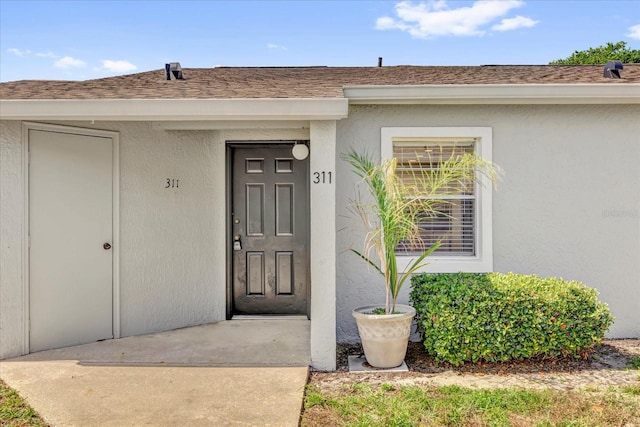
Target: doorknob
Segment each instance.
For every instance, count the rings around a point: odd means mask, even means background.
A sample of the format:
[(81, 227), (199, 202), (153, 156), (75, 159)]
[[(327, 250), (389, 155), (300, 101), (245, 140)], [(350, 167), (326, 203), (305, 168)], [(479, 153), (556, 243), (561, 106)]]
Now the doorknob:
[(239, 234), (235, 234), (233, 238), (233, 249), (234, 251), (238, 251), (242, 250), (241, 237)]
[(104, 249), (107, 250), (111, 249), (111, 245), (108, 243), (104, 243), (103, 246)]

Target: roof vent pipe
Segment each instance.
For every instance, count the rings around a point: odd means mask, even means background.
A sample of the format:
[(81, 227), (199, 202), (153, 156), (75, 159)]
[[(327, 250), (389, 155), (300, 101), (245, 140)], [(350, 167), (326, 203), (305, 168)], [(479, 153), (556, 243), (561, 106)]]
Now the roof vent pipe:
[(621, 79), (620, 70), (624, 69), (623, 68), (623, 64), (618, 60), (613, 60), (607, 62), (604, 67), (603, 77), (608, 78), (612, 78)]
[(382, 67), (382, 63), (383, 59), (382, 57), (378, 57), (378, 67)]
[(166, 80), (184, 80), (183, 75), (181, 67), (179, 62), (173, 62), (165, 64), (165, 74)]

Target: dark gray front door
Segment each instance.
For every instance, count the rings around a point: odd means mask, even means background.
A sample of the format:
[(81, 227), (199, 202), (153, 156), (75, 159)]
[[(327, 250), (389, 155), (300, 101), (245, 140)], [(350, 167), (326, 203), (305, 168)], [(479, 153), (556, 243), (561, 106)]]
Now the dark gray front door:
[(292, 145), (279, 145), (235, 147), (232, 152), (233, 179), (232, 188), (232, 214), (233, 312), (237, 314), (306, 314), (308, 293), (308, 160), (300, 161), (294, 159), (291, 153)]

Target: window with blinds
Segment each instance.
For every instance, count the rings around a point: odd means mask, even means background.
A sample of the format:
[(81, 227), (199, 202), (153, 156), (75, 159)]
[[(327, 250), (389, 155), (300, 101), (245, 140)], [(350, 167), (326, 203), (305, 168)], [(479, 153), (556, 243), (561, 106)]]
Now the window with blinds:
[(424, 213), (419, 221), (420, 241), (416, 242), (404, 241), (396, 248), (396, 255), (418, 255), (440, 240), (440, 246), (433, 254), (440, 256), (476, 256), (476, 186), (473, 180), (464, 181), (458, 180), (444, 187), (439, 184), (439, 165), (451, 158), (474, 153), (476, 138), (393, 138), (393, 156), (397, 161), (397, 172), (405, 184), (424, 197), (434, 199), (433, 211)]

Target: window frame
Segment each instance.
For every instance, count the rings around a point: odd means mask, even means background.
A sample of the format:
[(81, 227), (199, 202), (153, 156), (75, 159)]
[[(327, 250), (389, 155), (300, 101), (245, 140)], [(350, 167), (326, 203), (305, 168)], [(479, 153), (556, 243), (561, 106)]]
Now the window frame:
[[(476, 221), (475, 256), (439, 256), (435, 254), (426, 258), (429, 263), (416, 272), (443, 273), (468, 272), (475, 273), (489, 272), (493, 271), (492, 207), (492, 184), (487, 176), (479, 175), (475, 190), (476, 198), (474, 215)], [(393, 159), (393, 148), (394, 138), (476, 138), (474, 149), (476, 154), (488, 161), (492, 161), (492, 127), (381, 127), (381, 159)], [(404, 255), (397, 255), (398, 269), (403, 272), (416, 256)]]

